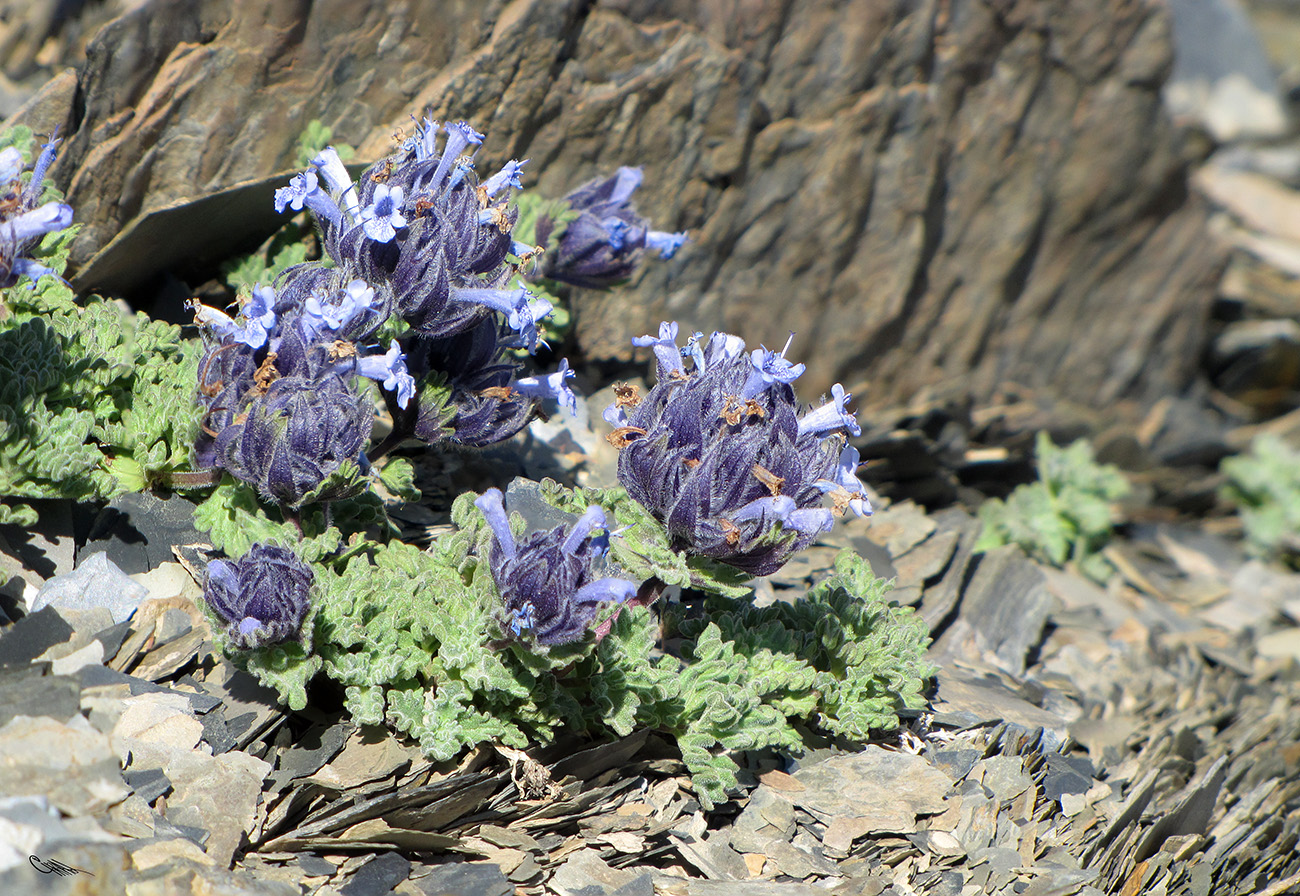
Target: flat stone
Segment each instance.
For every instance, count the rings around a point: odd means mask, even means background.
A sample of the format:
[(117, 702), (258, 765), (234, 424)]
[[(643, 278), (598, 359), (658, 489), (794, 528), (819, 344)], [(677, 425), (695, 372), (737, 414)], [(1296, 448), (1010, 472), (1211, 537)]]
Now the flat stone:
[(61, 658), (53, 660), (51, 664), (51, 671), (54, 676), (71, 676), (87, 666), (102, 665), (104, 658), (104, 644), (97, 640), (92, 640), (83, 647)]
[(211, 635), (205, 630), (195, 629), (176, 639), (150, 650), (133, 669), (132, 673), (138, 677), (153, 681), (160, 681), (171, 677), (196, 659), (209, 641)]
[[(12, 679), (0, 674), (0, 728), (17, 716), (42, 716), (65, 722), (80, 713), (80, 688), (75, 680), (63, 677), (44, 676), (39, 674)], [(38, 672), (40, 666), (32, 670)]]
[(278, 767), (272, 776), (272, 788), (279, 790), (292, 780), (314, 774), (341, 751), (353, 728), (352, 724), (339, 722), (327, 728), (310, 730), (291, 748), (280, 753)]
[(411, 862), (397, 852), (386, 852), (368, 862), (352, 875), (348, 881), (339, 887), (339, 892), (344, 896), (386, 896), (399, 884), (407, 879), (411, 869)]
[(0, 668), (26, 665), (52, 647), (69, 641), (74, 636), (74, 629), (62, 618), (54, 607), (48, 606), (32, 612), (0, 632)]
[(177, 494), (165, 500), (147, 492), (131, 492), (113, 499), (94, 521), (83, 552), (102, 551), (125, 572), (132, 575), (147, 572), (173, 560), (172, 546), (206, 542), (207, 536), (195, 528), (193, 521), (194, 504)]
[(85, 557), (73, 572), (58, 576), (46, 582), (37, 594), (32, 609), (38, 610), (47, 606), (80, 610), (95, 607), (108, 607), (115, 622), (125, 621), (134, 613), (148, 592), (144, 587), (133, 581), (101, 551)]
[(1043, 793), (1046, 798), (1059, 801), (1062, 795), (1084, 793), (1090, 789), (1094, 782), (1093, 777), (1095, 773), (1091, 762), (1085, 757), (1052, 752), (1046, 755), (1047, 772), (1042, 783)]
[(941, 666), (936, 675), (938, 682), (938, 695), (934, 702), (934, 708), (937, 714), (952, 713), (964, 717), (967, 725), (1005, 721), (1028, 729), (1043, 728), (1046, 743), (1053, 748), (1062, 743), (1068, 734), (1069, 724), (1066, 719), (1031, 703), (1011, 690), (995, 678), (987, 675), (980, 676), (960, 668)]
[(168, 643), (191, 632), (193, 628), (188, 614), (182, 610), (173, 608), (165, 611), (155, 628), (155, 648)]
[(157, 768), (146, 768), (144, 769), (128, 769), (123, 771), (123, 778), (135, 793), (146, 803), (151, 804), (160, 796), (170, 792), (172, 788), (171, 782), (162, 770)]
[(97, 667), (85, 667), (79, 671), (77, 676), (83, 690), (124, 684), (132, 695), (153, 694), (169, 694), (182, 696), (188, 701), (195, 713), (207, 713), (222, 703), (221, 699), (210, 695), (182, 689), (168, 688), (147, 680), (103, 666)]
[(945, 810), (944, 797), (951, 791), (952, 782), (946, 775), (919, 756), (868, 746), (861, 753), (834, 757), (799, 771), (794, 775), (807, 789), (787, 795), (792, 803), (828, 823), (837, 818), (866, 819), (870, 821), (864, 833), (871, 831), (905, 834), (918, 831), (917, 816), (937, 814)]
[(0, 728), (0, 793), (14, 796), (43, 795), (65, 815), (96, 815), (126, 797), (131, 792), (121, 778), (118, 759), (105, 735), (93, 728), (83, 716), (77, 715), (66, 723), (47, 718), (16, 717)]
[(195, 717), (188, 701), (180, 694), (159, 694), (155, 693), (129, 697), (124, 700), (124, 709), (112, 732), (112, 744), (124, 765), (129, 761), (134, 768), (156, 768), (169, 769), (175, 757), (189, 754), (198, 744), (203, 734), (203, 725)]
[(1018, 675), (1024, 673), (1027, 653), (1040, 643), (1048, 617), (1059, 604), (1048, 588), (1043, 572), (1016, 545), (1007, 545), (989, 551), (980, 556), (973, 576), (962, 594), (959, 609), (959, 620), (940, 636), (933, 649), (936, 655), (975, 659), (990, 652), (1008, 672)]
[(271, 770), (270, 764), (240, 751), (231, 751), (215, 757), (204, 757), (191, 768), (172, 773), (175, 793), (168, 799), (167, 818), (174, 823), (204, 828), (212, 834), (206, 845), (206, 852), (221, 865), (228, 866), (247, 833), (253, 830), (257, 817), (263, 781)]
[(613, 868), (601, 859), (595, 850), (584, 848), (574, 852), (557, 868), (547, 885), (559, 896), (607, 896), (637, 877), (633, 872)]
[(137, 847), (131, 851), (132, 864), (139, 871), (145, 871), (178, 858), (204, 865), (213, 866), (217, 864), (200, 846), (185, 838), (174, 838), (165, 840), (157, 840)]
[(515, 887), (496, 864), (482, 862), (457, 862), (429, 867), (424, 875), (411, 877), (410, 884), (426, 896), (515, 896)]
[(885, 547), (897, 565), (897, 559), (925, 541), (936, 529), (936, 523), (926, 515), (924, 509), (909, 501), (905, 501), (872, 515), (869, 520), (870, 526), (866, 538)]

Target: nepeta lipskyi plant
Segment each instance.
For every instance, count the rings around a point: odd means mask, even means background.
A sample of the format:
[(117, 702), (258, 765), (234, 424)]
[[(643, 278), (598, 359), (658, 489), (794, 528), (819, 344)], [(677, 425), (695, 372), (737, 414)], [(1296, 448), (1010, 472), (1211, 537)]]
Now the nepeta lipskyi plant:
[[(634, 345), (652, 347), (657, 361), (657, 383), (643, 399), (626, 388), (604, 416), (616, 428), (610, 438), (619, 450), (618, 477), (625, 490), (663, 524), (675, 549), (712, 558), (756, 576), (769, 575), (833, 525), (834, 513), (870, 514), (863, 484), (857, 479), (858, 452), (845, 441), (861, 431), (846, 407), (849, 396), (837, 383), (831, 402), (814, 410), (801, 410), (790, 384), (806, 369), (763, 347), (748, 353), (740, 338), (717, 331), (704, 345), (701, 333), (691, 337), (684, 349), (677, 347), (677, 323), (663, 323), (658, 335), (634, 338)], [(820, 506), (827, 493), (833, 498), (834, 511)]]
[(492, 488), (475, 501), (494, 534), (489, 560), (493, 577), (502, 596), (504, 608), (504, 627), (517, 637), (530, 637), (545, 648), (570, 643), (581, 638), (594, 618), (600, 603), (623, 602), (636, 593), (637, 585), (619, 577), (601, 575), (609, 543), (604, 510), (592, 505), (567, 531), (563, 526), (532, 534), (522, 542), (515, 541), (499, 489)]

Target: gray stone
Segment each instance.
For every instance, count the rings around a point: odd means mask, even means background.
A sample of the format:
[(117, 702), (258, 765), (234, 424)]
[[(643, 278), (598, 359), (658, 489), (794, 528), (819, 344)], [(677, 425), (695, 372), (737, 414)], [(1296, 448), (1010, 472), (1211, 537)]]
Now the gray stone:
[(26, 666), (51, 647), (68, 641), (74, 636), (74, 630), (58, 613), (54, 607), (47, 607), (29, 614), (0, 632), (0, 668)]
[(986, 651), (992, 653), (1009, 672), (1019, 675), (1024, 672), (1027, 652), (1040, 643), (1047, 618), (1060, 603), (1049, 591), (1044, 574), (1024, 554), (1018, 546), (1008, 545), (988, 551), (980, 557), (974, 574), (961, 597), (959, 625), (955, 624), (939, 637), (934, 648), (935, 654), (978, 660)]
[(20, 676), (4, 674), (9, 670), (0, 669), (0, 728), (17, 716), (43, 716), (60, 721), (66, 721), (80, 713), (80, 689), (76, 681), (69, 678), (39, 675), (39, 670), (31, 670), (37, 674)]
[(426, 874), (412, 877), (410, 883), (426, 896), (515, 896), (515, 888), (496, 864), (481, 862), (458, 862), (429, 867)]
[(411, 863), (399, 853), (387, 852), (376, 857), (364, 865), (339, 887), (339, 892), (344, 896), (387, 896), (398, 884), (407, 879), (411, 869)]
[(0, 728), (0, 793), (13, 796), (44, 796), (65, 815), (95, 815), (125, 798), (131, 792), (121, 779), (118, 758), (105, 735), (94, 729), (84, 717), (77, 715), (65, 723), (48, 718), (16, 717)]
[(952, 789), (952, 780), (920, 756), (890, 751), (869, 745), (859, 753), (834, 757), (798, 771), (794, 776), (807, 789), (788, 794), (792, 803), (826, 822), (842, 819), (854, 821), (853, 827), (863, 833), (874, 831), (904, 834), (917, 831), (917, 817), (942, 812), (945, 807), (944, 797)]
[(130, 492), (113, 499), (94, 522), (82, 553), (102, 551), (127, 574), (133, 575), (145, 573), (173, 560), (172, 546), (208, 541), (207, 536), (195, 528), (193, 521), (193, 503), (178, 495), (163, 500), (150, 492)]
[(46, 582), (36, 596), (32, 609), (37, 610), (46, 606), (79, 610), (106, 606), (111, 612), (115, 622), (125, 621), (133, 614), (147, 594), (147, 589), (130, 580), (102, 551), (84, 558), (73, 572), (58, 576)]
[(228, 866), (235, 852), (256, 823), (263, 781), (272, 768), (268, 763), (242, 752), (232, 751), (214, 757), (192, 752), (189, 762), (182, 758), (168, 767), (169, 776), (173, 778), (174, 794), (169, 798), (167, 817), (172, 823), (207, 829), (211, 835), (206, 844), (206, 853), (220, 865)]
[(1173, 72), (1164, 92), (1172, 112), (1197, 119), (1221, 142), (1247, 137), (1279, 137), (1287, 132), (1288, 120), (1274, 72), (1245, 7), (1236, 0), (1172, 0), (1169, 5), (1172, 15), (1175, 48)]

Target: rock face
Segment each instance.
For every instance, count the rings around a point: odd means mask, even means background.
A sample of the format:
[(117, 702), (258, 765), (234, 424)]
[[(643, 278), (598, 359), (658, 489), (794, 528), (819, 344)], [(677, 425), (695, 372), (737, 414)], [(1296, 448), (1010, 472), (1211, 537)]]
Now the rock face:
[[(318, 117), (368, 160), (389, 151), (393, 129), (429, 107), (436, 118), (466, 118), (486, 134), (484, 165), (529, 157), (528, 184), (551, 196), (626, 162), (646, 167), (639, 208), (663, 230), (689, 229), (692, 240), (673, 262), (652, 264), (632, 286), (611, 294), (576, 294), (576, 336), (588, 358), (628, 357), (629, 339), (671, 316), (690, 329), (726, 328), (773, 347), (797, 330), (793, 353), (810, 365), (801, 389), (808, 400), (839, 379), (868, 406), (901, 404), (923, 394), (992, 400), (1008, 382), (1089, 404), (1136, 398), (1136, 407), (1187, 385), (1195, 371), (1221, 257), (1205, 243), (1203, 207), (1186, 191), (1187, 169), (1159, 100), (1171, 60), (1167, 13), (1150, 0), (1024, 0), (874, 3), (863, 0), (754, 0), (433, 2), (275, 4), (153, 0), (111, 23), (91, 41), (75, 93), (63, 79), (29, 103), (28, 122), (47, 131), (62, 116), (69, 143), (54, 172), (84, 224), (74, 258), (89, 274), (97, 252), (154, 212), (289, 169), (304, 125)], [(270, 215), (251, 230), (195, 225), (190, 252), (215, 256), (256, 239)], [(151, 252), (141, 252), (136, 274), (149, 273)]]

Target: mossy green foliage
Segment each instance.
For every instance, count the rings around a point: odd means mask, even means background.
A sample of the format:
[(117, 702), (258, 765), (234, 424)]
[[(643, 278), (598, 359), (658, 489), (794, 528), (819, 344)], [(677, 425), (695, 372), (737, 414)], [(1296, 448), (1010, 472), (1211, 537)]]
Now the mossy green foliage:
[(1113, 503), (1130, 492), (1128, 482), (1116, 466), (1097, 464), (1091, 445), (1080, 439), (1066, 448), (1058, 448), (1045, 433), (1039, 432), (1036, 443), (1037, 482), (1017, 487), (1005, 501), (992, 499), (979, 508), (984, 528), (974, 548), (985, 551), (1005, 544), (1017, 544), (1035, 558), (1060, 568), (1070, 562), (1096, 581), (1105, 581), (1112, 571), (1110, 563), (1098, 553), (1113, 535)]
[[(36, 512), (20, 499), (60, 498), (95, 499), (143, 489), (187, 465), (200, 417), (193, 395), (200, 347), (181, 338), (181, 328), (124, 311), (117, 303), (93, 296), (81, 304), (64, 281), (50, 275), (0, 291), (0, 498), (15, 499), (0, 505), (0, 521), (32, 525)], [(34, 254), (43, 263), (61, 273), (76, 227), (48, 235)], [(15, 136), (11, 131), (1, 143), (12, 142)], [(50, 187), (46, 196), (58, 196)]]
[[(492, 740), (518, 747), (552, 741), (561, 731), (602, 736), (648, 727), (676, 737), (703, 804), (713, 806), (737, 786), (735, 751), (768, 748), (801, 751), (809, 731), (859, 742), (878, 730), (896, 727), (898, 710), (923, 706), (922, 687), (932, 671), (923, 658), (928, 635), (921, 619), (888, 601), (888, 584), (874, 577), (864, 560), (846, 552), (833, 575), (795, 603), (755, 609), (748, 598), (714, 597), (705, 603), (702, 615), (688, 617), (680, 608), (666, 609), (662, 620), (646, 607), (608, 608), (603, 617), (614, 616), (607, 636), (545, 651), (508, 636), (499, 593), (484, 561), (492, 535), (467, 494), (453, 505), (455, 530), (426, 551), (400, 543), (354, 545), (344, 559), (331, 559), (325, 548), (340, 544), (337, 533), (299, 543), (300, 556), (317, 560), (315, 593), (303, 645), (277, 645), (237, 656), (294, 708), (306, 705), (306, 683), (318, 670), (343, 687), (347, 709), (360, 724), (384, 723), (414, 738), (432, 758), (449, 759), (467, 747)], [(663, 625), (684, 638), (681, 658), (657, 651)], [(589, 498), (546, 484), (552, 502), (577, 506)]]
[(1293, 567), (1300, 567), (1300, 452), (1275, 435), (1263, 434), (1254, 439), (1247, 454), (1223, 459), (1220, 469), (1227, 479), (1222, 489), (1222, 497), (1239, 507), (1248, 547), (1256, 556), (1279, 560)]

